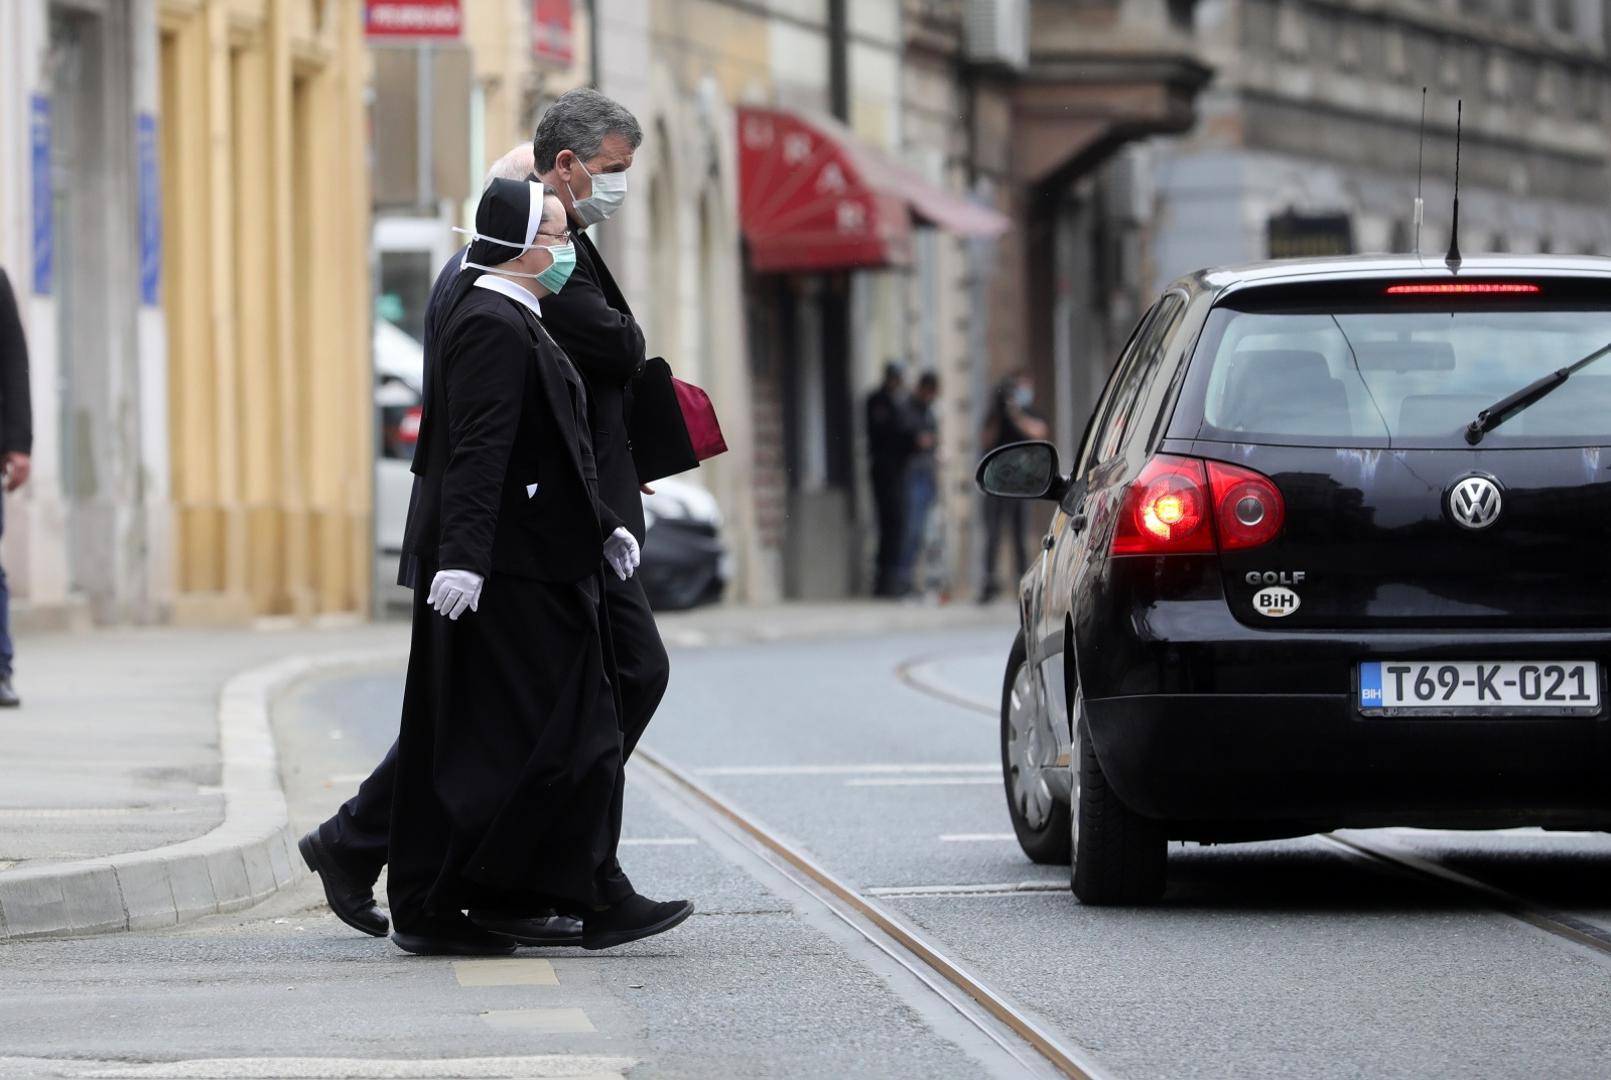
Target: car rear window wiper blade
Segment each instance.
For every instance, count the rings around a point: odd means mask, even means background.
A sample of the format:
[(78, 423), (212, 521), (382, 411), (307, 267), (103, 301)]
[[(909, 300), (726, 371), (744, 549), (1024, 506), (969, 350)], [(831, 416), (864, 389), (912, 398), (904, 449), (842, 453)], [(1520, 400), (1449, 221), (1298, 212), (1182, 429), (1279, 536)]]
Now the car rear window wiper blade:
[(1552, 393), (1573, 374), (1611, 352), (1611, 342), (1566, 367), (1550, 372), (1478, 413), (1477, 418), (1470, 423), (1465, 432), (1465, 441), (1471, 445), (1476, 446), (1487, 433)]

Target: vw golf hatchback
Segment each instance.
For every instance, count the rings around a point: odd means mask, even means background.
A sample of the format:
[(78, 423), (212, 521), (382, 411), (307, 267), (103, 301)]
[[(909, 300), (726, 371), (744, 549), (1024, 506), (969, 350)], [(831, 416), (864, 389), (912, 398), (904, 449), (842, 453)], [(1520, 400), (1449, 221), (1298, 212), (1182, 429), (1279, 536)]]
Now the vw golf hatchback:
[(1021, 847), (1037, 862), (1072, 861), (1073, 892), (1086, 903), (1145, 903), (1165, 889), (1167, 840), (1239, 841), (1372, 826), (1611, 828), (1611, 734), (1605, 678), (1611, 658), (1611, 260), (1534, 256), (1470, 258), (1457, 268), (1408, 257), (1286, 262), (1198, 273), (1171, 285), (1143, 319), (1117, 361), (1067, 475), (1046, 442), (1000, 448), (980, 463), (979, 485), (993, 495), (1054, 500), (1057, 509), (1040, 559), (1020, 584), (1021, 631), (1009, 659), (1002, 699), (1001, 748), (1008, 805)]

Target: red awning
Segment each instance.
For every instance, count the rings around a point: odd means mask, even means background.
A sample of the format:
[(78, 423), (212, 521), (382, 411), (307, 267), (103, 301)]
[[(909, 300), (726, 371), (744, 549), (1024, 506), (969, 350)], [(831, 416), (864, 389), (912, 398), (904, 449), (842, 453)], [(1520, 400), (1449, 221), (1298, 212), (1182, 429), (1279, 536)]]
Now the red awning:
[(742, 107), (738, 110), (741, 223), (751, 246), (752, 266), (761, 272), (829, 270), (910, 265), (913, 217), (963, 237), (997, 237), (1009, 227), (1006, 216), (942, 189), (862, 143), (838, 121), (774, 108)]

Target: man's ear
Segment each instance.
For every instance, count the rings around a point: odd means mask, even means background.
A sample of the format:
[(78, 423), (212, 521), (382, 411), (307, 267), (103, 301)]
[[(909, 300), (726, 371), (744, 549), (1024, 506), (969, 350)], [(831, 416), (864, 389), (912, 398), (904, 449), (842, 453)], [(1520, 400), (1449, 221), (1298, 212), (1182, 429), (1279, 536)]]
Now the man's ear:
[(559, 152), (555, 159), (555, 169), (559, 172), (561, 179), (568, 183), (571, 179), (577, 160), (574, 152), (567, 149)]

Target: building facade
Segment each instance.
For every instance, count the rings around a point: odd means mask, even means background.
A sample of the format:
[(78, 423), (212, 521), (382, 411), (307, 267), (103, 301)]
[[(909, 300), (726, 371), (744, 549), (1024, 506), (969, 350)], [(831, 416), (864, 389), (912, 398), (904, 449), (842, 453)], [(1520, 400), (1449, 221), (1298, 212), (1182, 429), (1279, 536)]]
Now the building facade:
[(952, 0), (598, 0), (599, 85), (637, 112), (647, 136), (632, 173), (634, 197), (600, 236), (650, 336), (650, 350), (711, 391), (735, 451), (700, 470), (728, 517), (728, 538), (737, 546), (737, 596), (751, 600), (834, 597), (865, 591), (871, 579), (872, 535), (862, 404), (888, 361), (940, 375), (942, 564), (937, 578), (955, 595), (977, 578), (979, 502), (971, 481), (992, 385), (1008, 371), (1030, 366), (1052, 400), (1054, 387), (1074, 396), (1068, 373), (1080, 363), (1056, 274), (1070, 272), (1044, 237), (1069, 231), (1062, 195), (1133, 139), (1190, 125), (1192, 98), (1208, 75), (1189, 50), (1190, 4), (1143, 0), (1075, 4)]
[(4, 555), (21, 611), (39, 621), (85, 612), (98, 621), (242, 622), (256, 617), (366, 611), (369, 592), (369, 368), (361, 10), (336, 0), (19, 0), (0, 9), (0, 254), (18, 287), (32, 354), (35, 477), (8, 507)]
[[(1198, 266), (1287, 255), (1416, 250), (1439, 257), (1448, 250), (1452, 214), (1457, 102), (1463, 102), (1460, 157), (1461, 249), (1467, 253), (1495, 251), (1599, 254), (1611, 249), (1608, 113), (1611, 103), (1607, 4), (1602, 0), (1212, 0), (1199, 6), (1197, 34), (1222, 75), (1203, 101), (1204, 122), (1188, 137), (1155, 145), (1156, 185), (1151, 195), (1152, 286)], [(1419, 185), (1424, 191), (1425, 219), (1418, 231), (1413, 208)]]

